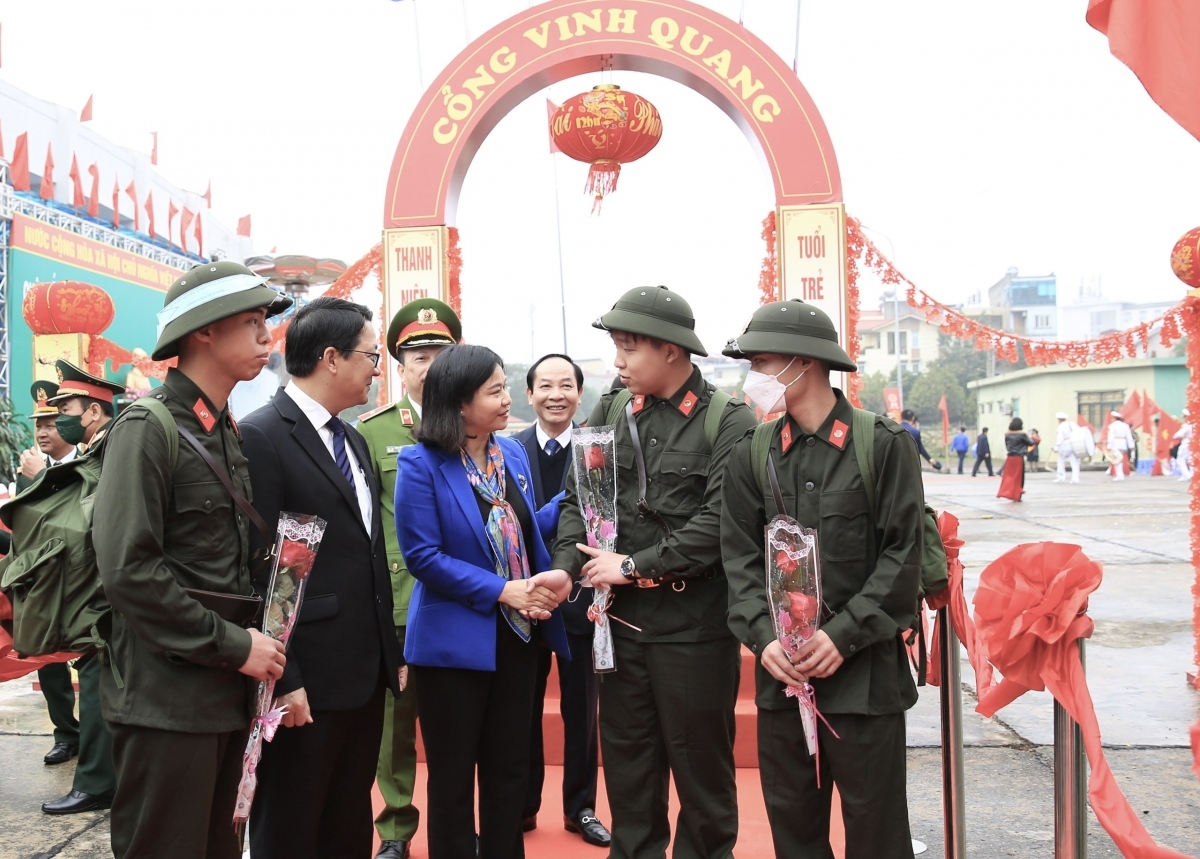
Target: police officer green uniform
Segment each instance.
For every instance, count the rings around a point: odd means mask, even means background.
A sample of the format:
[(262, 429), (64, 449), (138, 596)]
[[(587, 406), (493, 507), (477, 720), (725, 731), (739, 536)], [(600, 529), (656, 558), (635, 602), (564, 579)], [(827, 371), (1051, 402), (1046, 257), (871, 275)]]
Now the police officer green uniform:
[[(589, 418), (588, 426), (614, 424), (618, 473), (616, 554), (624, 557), (621, 574), (640, 583), (613, 587), (612, 624), (616, 672), (605, 676), (600, 686), (600, 731), (612, 825), (611, 857), (663, 856), (671, 837), (666, 786), (672, 772), (682, 808), (675, 831), (675, 857), (728, 857), (737, 836), (737, 804), (733, 758), (734, 712), (739, 674), (739, 646), (726, 626), (727, 589), (719, 547), (720, 489), (725, 462), (735, 443), (756, 421), (746, 405), (727, 400), (711, 445), (704, 424), (715, 390), (689, 360), (690, 354), (707, 355), (695, 332), (691, 308), (678, 294), (659, 286), (631, 289), (594, 326), (614, 332), (614, 340), (638, 334), (637, 349), (668, 349), (645, 337), (682, 347), (679, 387), (659, 396), (639, 392), (640, 382), (631, 376), (630, 412), (637, 429), (647, 480), (645, 505), (639, 508), (640, 491), (634, 438), (625, 412), (608, 420), (614, 393), (605, 394)], [(561, 513), (553, 565), (578, 575), (588, 558), (576, 548), (586, 537), (572, 474)]]
[[(385, 805), (374, 821), (383, 846), (380, 857), (405, 856), (419, 824), (419, 811), (411, 805), (416, 776), (416, 690), (412, 675), (401, 699), (386, 694), (384, 729), (376, 778)], [(368, 444), (374, 476), (380, 488), (385, 543), (392, 580), (395, 624), (400, 646), (404, 646), (407, 615), (414, 582), (401, 555), (395, 528), (395, 491), (397, 460), (400, 448), (416, 443), (415, 433), (420, 423), (420, 405), (409, 393), (395, 402), (361, 415), (357, 428)], [(385, 344), (390, 354), (403, 365), (411, 350), (443, 348), (461, 340), (461, 325), (452, 308), (435, 298), (420, 298), (401, 307), (390, 322)]]
[[(145, 408), (130, 407), (115, 424), (104, 441), (104, 466), (97, 494), (93, 530), (96, 554), (105, 592), (114, 609), (109, 645), (116, 672), (101, 672), (101, 700), (113, 737), (118, 780), (111, 818), (113, 852), (117, 856), (177, 856), (240, 857), (231, 822), (256, 683), (238, 670), (251, 654), (251, 633), (190, 597), (187, 588), (240, 596), (251, 596), (248, 521), (210, 467), (190, 445), (181, 440), (172, 470), (164, 426)], [(196, 266), (177, 280), (167, 293), (153, 359), (175, 357), (181, 338), (231, 316), (264, 308), (270, 316), (292, 304), (241, 264), (223, 261)], [(238, 430), (226, 407), (220, 407), (181, 369), (173, 368), (152, 395), (168, 409), (180, 429), (190, 432), (246, 498), (251, 498), (251, 484)]]
[[(834, 327), (823, 311), (797, 301), (769, 303), (756, 311), (742, 335), (729, 343), (723, 354), (736, 358), (764, 356), (778, 364), (774, 378), (748, 378), (746, 392), (765, 391), (767, 401), (785, 396), (781, 388), (794, 386), (784, 415), (773, 428), (769, 450), (788, 515), (818, 532), (824, 601), (830, 614), (820, 627), (844, 661), (828, 676), (811, 675), (818, 707), (840, 739), (823, 724), (819, 729), (821, 778), (818, 783), (814, 760), (807, 751), (797, 703), (784, 695), (785, 686), (760, 664), (756, 673), (760, 774), (777, 855), (805, 859), (831, 856), (828, 839), (831, 790), (836, 783), (842, 800), (848, 859), (907, 859), (912, 856), (906, 801), (904, 712), (916, 702), (916, 690), (901, 637), (913, 620), (918, 595), (924, 498), (912, 437), (890, 419), (875, 416), (872, 438), (855, 438), (853, 409), (840, 391), (830, 388), (825, 367), (852, 372), (857, 368), (838, 344)], [(755, 474), (752, 433), (735, 445), (724, 479), (720, 543), (730, 590), (729, 624), (735, 635), (760, 656), (776, 640), (765, 587), (764, 528), (778, 510), (766, 474)], [(872, 444), (877, 478), (871, 510), (854, 446)], [(804, 669), (804, 651), (791, 661), (798, 671)], [(816, 425), (802, 428), (795, 414)], [(769, 412), (779, 408), (766, 401), (759, 405)]]

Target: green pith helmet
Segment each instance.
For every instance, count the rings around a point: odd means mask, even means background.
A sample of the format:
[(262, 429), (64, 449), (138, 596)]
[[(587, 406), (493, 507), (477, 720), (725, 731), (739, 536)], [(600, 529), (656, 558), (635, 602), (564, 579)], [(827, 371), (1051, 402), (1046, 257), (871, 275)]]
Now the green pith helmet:
[(199, 264), (177, 279), (167, 292), (163, 310), (158, 313), (158, 340), (151, 359), (158, 361), (178, 355), (177, 343), (183, 337), (205, 326), (237, 314), (266, 307), (268, 316), (276, 315), (291, 306), (292, 300), (266, 285), (268, 281), (243, 265), (229, 260)]
[(428, 297), (413, 300), (402, 306), (393, 317), (388, 329), (386, 343), (389, 353), (399, 361), (399, 350), (426, 347), (437, 347), (455, 345), (462, 339), (461, 323), (457, 315), (449, 305), (437, 299)]
[(50, 399), (56, 396), (58, 389), (58, 384), (42, 380), (36, 380), (31, 387), (31, 395), (34, 401), (33, 413), (28, 417), (35, 420), (42, 417), (55, 417), (59, 414), (57, 407), (49, 403)]
[(756, 310), (740, 337), (729, 340), (722, 354), (732, 358), (743, 359), (759, 353), (775, 353), (783, 355), (813, 358), (828, 363), (831, 369), (852, 372), (858, 371), (856, 365), (838, 343), (837, 333), (829, 317), (821, 309), (797, 300), (772, 302)]
[(594, 322), (593, 327), (604, 330), (633, 333), (651, 337), (677, 345), (696, 355), (707, 357), (707, 353), (694, 331), (695, 321), (690, 305), (679, 295), (661, 286), (637, 287), (628, 291), (614, 304), (612, 309)]
[(94, 375), (62, 359), (55, 361), (56, 372), (59, 379), (56, 393), (45, 402), (57, 410), (57, 405), (72, 398), (88, 398), (113, 405), (116, 396), (125, 392), (124, 386)]

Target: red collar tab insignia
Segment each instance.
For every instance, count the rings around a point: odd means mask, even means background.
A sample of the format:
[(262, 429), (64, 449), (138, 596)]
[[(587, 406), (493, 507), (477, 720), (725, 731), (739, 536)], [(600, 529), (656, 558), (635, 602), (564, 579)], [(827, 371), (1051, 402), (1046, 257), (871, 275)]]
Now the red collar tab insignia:
[(414, 424), (412, 413), (409, 409), (404, 409), (400, 409), (400, 414), (402, 422), (405, 426), (413, 426)]
[(698, 402), (698, 396), (689, 390), (679, 405), (679, 410), (685, 417), (689, 417), (691, 413), (694, 409)]
[(632, 410), (635, 415), (639, 413), (645, 406), (645, 395), (635, 395), (632, 401)]
[(835, 420), (829, 438), (829, 442), (840, 450), (844, 448), (845, 443), (847, 436), (848, 426), (839, 420)]
[(782, 447), (783, 452), (787, 452), (794, 441), (790, 421), (785, 421), (784, 424), (781, 435)]
[(206, 432), (211, 432), (216, 423), (216, 419), (213, 415), (208, 407), (204, 402), (202, 398), (198, 398), (192, 409), (197, 418), (205, 429)]

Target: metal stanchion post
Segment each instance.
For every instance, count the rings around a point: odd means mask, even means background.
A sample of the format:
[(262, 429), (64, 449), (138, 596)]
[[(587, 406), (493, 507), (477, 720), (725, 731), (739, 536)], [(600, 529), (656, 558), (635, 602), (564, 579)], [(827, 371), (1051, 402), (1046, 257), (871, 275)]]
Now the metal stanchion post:
[[(1087, 859), (1087, 797), (1086, 793), (1087, 767), (1080, 727), (1056, 700), (1054, 704), (1054, 795), (1055, 859)], [(1084, 639), (1079, 639), (1080, 661), (1085, 664)]]
[(962, 696), (959, 640), (951, 624), (948, 607), (938, 609), (939, 644), (941, 653), (941, 676), (940, 699), (945, 858), (950, 859), (966, 859), (964, 781), (962, 721)]

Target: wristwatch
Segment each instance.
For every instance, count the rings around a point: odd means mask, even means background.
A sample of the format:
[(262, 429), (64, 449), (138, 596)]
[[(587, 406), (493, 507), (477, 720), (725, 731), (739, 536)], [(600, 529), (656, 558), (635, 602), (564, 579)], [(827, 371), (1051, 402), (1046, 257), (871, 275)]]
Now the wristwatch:
[(619, 571), (627, 581), (634, 582), (638, 579), (635, 562), (632, 556), (628, 556), (620, 563)]

